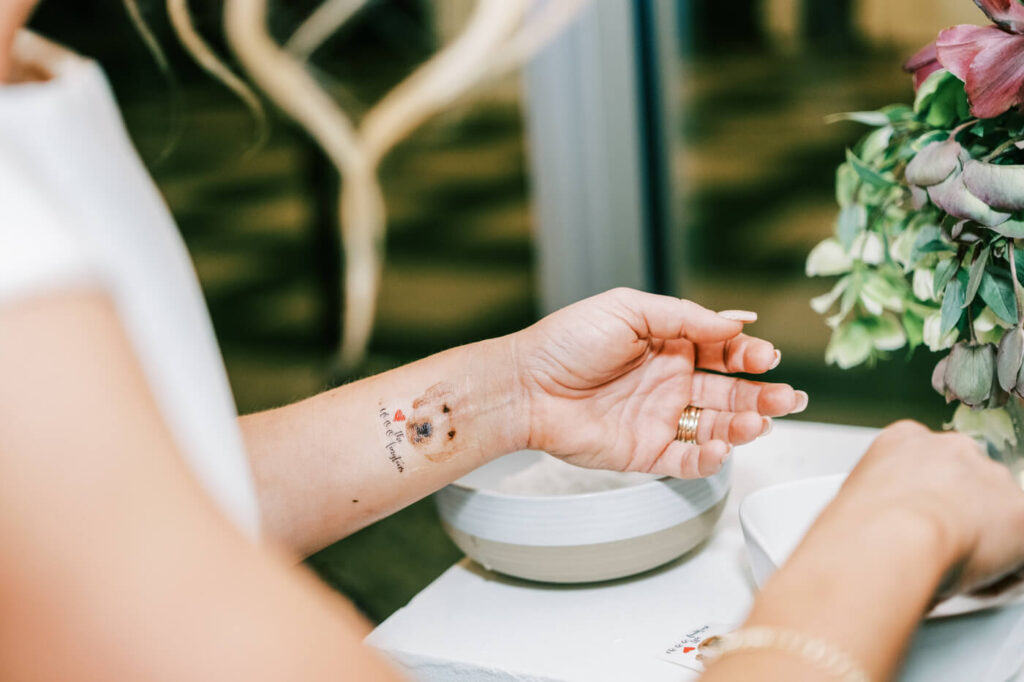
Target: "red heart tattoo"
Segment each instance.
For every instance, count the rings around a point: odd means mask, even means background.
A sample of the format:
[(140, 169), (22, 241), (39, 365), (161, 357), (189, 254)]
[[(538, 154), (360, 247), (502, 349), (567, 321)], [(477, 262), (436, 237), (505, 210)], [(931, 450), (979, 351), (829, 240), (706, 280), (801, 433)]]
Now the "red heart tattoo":
[(398, 422), (399, 421), (404, 421), (406, 418), (402, 410), (399, 410), (395, 412), (394, 421)]

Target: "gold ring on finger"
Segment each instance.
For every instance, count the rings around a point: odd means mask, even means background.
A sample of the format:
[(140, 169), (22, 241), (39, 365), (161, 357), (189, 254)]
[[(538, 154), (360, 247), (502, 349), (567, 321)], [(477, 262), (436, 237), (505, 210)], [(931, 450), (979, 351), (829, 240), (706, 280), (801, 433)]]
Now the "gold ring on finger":
[(690, 444), (697, 444), (697, 430), (702, 408), (692, 405), (688, 405), (683, 411), (678, 421), (676, 440)]

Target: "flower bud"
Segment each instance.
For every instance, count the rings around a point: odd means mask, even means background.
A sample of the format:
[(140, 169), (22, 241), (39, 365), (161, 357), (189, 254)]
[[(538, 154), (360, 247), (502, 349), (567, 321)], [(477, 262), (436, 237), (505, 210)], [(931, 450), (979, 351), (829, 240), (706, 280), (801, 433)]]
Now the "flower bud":
[(999, 343), (996, 359), (997, 374), (999, 383), (1004, 391), (1014, 391), (1019, 383), (1019, 376), (1024, 365), (1024, 330), (1019, 326), (1014, 326), (1004, 333)]
[(905, 178), (909, 184), (924, 187), (935, 185), (947, 179), (957, 168), (959, 164), (959, 157), (963, 150), (962, 146), (951, 136), (949, 139), (930, 143), (920, 150), (908, 164), (905, 171)]
[(947, 355), (940, 360), (936, 365), (931, 376), (931, 385), (936, 392), (945, 397), (946, 395), (944, 379), (946, 368), (950, 357)]
[(971, 407), (975, 408), (984, 406), (992, 395), (995, 382), (996, 362), (996, 347), (992, 344), (971, 344), (964, 341), (954, 345), (948, 359), (943, 377), (944, 391), (947, 401), (958, 400)]
[(808, 257), (805, 269), (807, 276), (825, 276), (843, 274), (851, 270), (853, 262), (852, 258), (838, 241), (833, 238), (828, 238), (814, 247)]

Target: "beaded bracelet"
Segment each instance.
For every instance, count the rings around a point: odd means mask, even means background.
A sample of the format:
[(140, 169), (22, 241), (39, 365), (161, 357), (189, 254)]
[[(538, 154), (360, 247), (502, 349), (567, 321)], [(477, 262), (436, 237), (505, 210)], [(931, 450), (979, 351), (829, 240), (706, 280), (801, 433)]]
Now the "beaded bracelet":
[(697, 647), (701, 658), (707, 664), (727, 654), (744, 651), (771, 650), (781, 651), (792, 654), (842, 682), (870, 682), (870, 678), (851, 656), (824, 640), (807, 636), (796, 631), (759, 626), (754, 626), (706, 639)]

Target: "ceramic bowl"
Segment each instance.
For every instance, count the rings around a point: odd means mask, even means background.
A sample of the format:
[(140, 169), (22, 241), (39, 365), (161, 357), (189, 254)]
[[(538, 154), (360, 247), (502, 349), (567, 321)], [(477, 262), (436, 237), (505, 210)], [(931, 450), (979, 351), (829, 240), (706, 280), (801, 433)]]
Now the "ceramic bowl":
[[(824, 508), (836, 495), (846, 477), (846, 473), (828, 476), (808, 478), (767, 487), (750, 494), (740, 504), (739, 517), (746, 543), (748, 558), (755, 581), (760, 586), (784, 563)], [(998, 595), (986, 597), (958, 596), (942, 601), (927, 615), (931, 618), (949, 616), (978, 611), (996, 606), (1024, 601), (1024, 584)]]
[(491, 462), (436, 493), (436, 499), (443, 526), (460, 549), (487, 569), (526, 579), (556, 583), (580, 583), (607, 580), (636, 574), (672, 561), (697, 545), (710, 534), (724, 507), (729, 488), (730, 470), (728, 462), (718, 474), (704, 479), (688, 480), (630, 474), (629, 486), (593, 492), (537, 495), (502, 492), (502, 482), (550, 455), (533, 451), (520, 451)]

